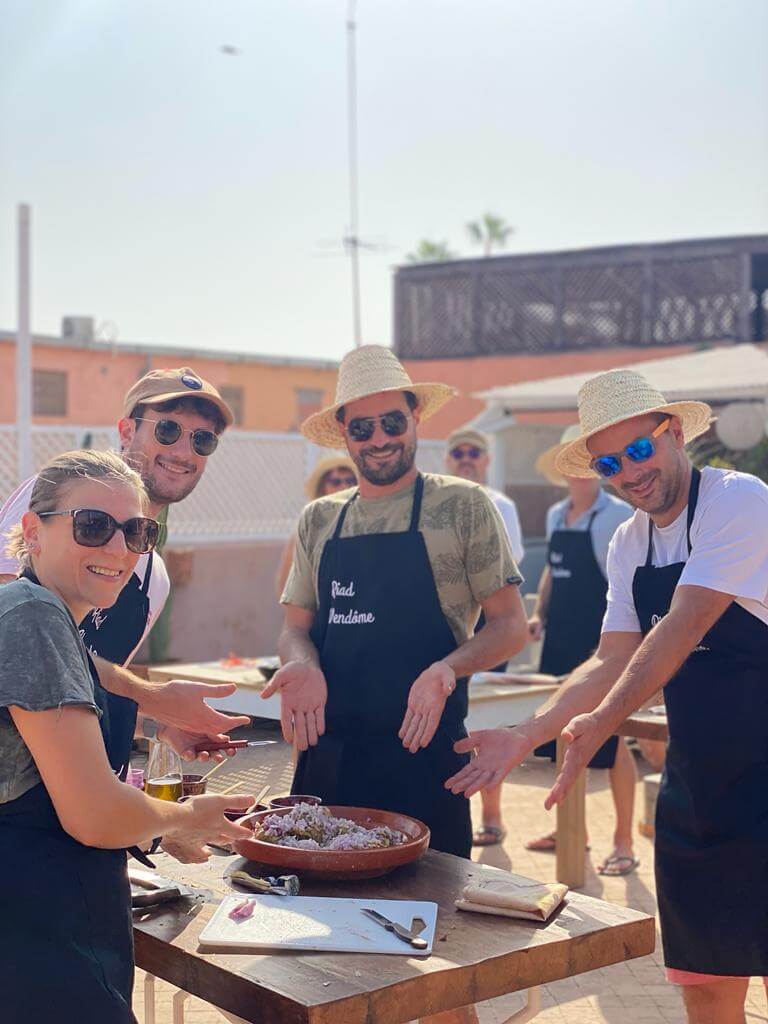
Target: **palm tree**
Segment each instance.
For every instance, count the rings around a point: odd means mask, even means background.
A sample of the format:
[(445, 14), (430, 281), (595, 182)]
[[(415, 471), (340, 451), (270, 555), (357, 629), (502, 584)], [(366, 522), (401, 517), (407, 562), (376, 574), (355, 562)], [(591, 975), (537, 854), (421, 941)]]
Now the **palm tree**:
[(422, 239), (418, 244), (413, 252), (407, 254), (407, 260), (412, 263), (421, 262), (449, 260), (455, 258), (456, 254), (449, 250), (447, 241), (440, 241), (436, 242), (426, 239)]
[(475, 221), (467, 223), (467, 230), (471, 240), (478, 245), (482, 245), (484, 257), (490, 256), (494, 248), (503, 249), (508, 239), (514, 232), (514, 228), (506, 223), (502, 217), (486, 212), (479, 221)]

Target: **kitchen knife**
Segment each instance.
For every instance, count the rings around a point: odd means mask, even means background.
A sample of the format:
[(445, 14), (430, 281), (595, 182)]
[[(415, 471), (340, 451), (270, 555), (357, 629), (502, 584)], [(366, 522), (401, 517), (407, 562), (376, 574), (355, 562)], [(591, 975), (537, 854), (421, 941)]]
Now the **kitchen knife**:
[(428, 948), (428, 942), (398, 923), (392, 921), (372, 908), (361, 908), (362, 912), (381, 925), (387, 930), (393, 933), (403, 941), (410, 944), (413, 948), (423, 950)]

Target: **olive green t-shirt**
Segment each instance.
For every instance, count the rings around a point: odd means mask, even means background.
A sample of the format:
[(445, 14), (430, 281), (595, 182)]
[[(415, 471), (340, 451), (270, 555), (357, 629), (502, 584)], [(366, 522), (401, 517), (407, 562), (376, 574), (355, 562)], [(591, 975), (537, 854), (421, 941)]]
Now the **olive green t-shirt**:
[[(442, 610), (458, 644), (472, 635), (482, 601), (506, 585), (523, 582), (511, 552), (505, 526), (493, 502), (479, 485), (454, 477), (424, 473), (424, 487), (419, 528), (423, 535)], [(354, 492), (347, 490), (315, 500), (305, 508), (299, 521), (294, 559), (280, 602), (313, 611), (318, 609), (318, 570), (325, 542), (331, 538), (341, 509)], [(406, 489), (382, 498), (372, 499), (357, 497), (350, 506), (345, 519), (341, 537), (369, 534), (405, 532), (409, 528), (415, 484)]]

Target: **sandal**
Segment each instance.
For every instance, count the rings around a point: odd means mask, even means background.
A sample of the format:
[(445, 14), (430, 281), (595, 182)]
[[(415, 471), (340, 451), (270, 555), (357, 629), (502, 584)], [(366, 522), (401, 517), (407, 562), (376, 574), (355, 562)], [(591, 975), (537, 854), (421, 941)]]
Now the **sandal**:
[(474, 831), (472, 839), (472, 845), (481, 847), (501, 844), (506, 836), (506, 829), (491, 825), (483, 825)]
[(605, 860), (597, 869), (597, 873), (603, 876), (614, 877), (625, 876), (631, 874), (638, 868), (640, 863), (638, 859), (633, 856), (623, 855), (625, 856), (613, 855)]
[(525, 849), (536, 852), (556, 852), (556, 832), (551, 833), (530, 841), (525, 844)]
[[(535, 852), (556, 852), (556, 832), (552, 832), (544, 836), (533, 840), (525, 844), (525, 849)], [(589, 853), (590, 847), (587, 843), (585, 850)]]

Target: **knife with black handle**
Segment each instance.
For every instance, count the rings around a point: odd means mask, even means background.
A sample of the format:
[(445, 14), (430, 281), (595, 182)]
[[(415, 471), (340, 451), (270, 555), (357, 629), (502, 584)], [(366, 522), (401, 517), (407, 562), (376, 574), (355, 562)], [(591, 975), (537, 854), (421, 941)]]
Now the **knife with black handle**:
[(391, 932), (403, 941), (409, 944), (415, 949), (423, 950), (428, 948), (428, 942), (424, 939), (414, 935), (412, 931), (397, 923), (392, 921), (372, 908), (361, 908), (362, 912)]

